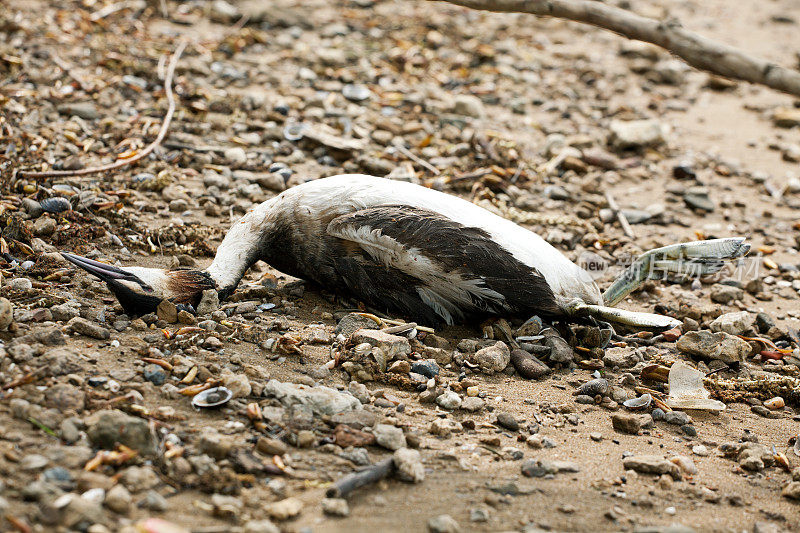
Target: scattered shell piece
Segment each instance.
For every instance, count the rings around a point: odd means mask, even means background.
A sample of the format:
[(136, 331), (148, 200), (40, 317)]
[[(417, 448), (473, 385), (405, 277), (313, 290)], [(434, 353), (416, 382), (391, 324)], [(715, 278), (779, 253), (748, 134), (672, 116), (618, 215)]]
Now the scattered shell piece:
[(586, 395), (590, 396), (605, 395), (609, 389), (609, 384), (608, 380), (601, 378), (597, 379), (594, 379), (587, 382), (582, 385), (575, 391), (574, 395)]
[(646, 393), (639, 397), (630, 399), (624, 401), (623, 404), (626, 408), (633, 410), (642, 410), (647, 408), (651, 404), (652, 400), (652, 396)]
[(694, 369), (685, 363), (678, 361), (671, 366), (669, 373), (669, 396), (666, 402), (669, 407), (681, 409), (692, 409), (721, 411), (726, 408), (725, 404), (719, 401), (710, 399), (710, 394), (703, 384), (704, 373)]
[(52, 198), (47, 198), (41, 201), (40, 204), (42, 208), (45, 212), (52, 213), (59, 213), (71, 210), (72, 208), (71, 204), (68, 199), (61, 197), (50, 197)]
[(233, 395), (232, 391), (222, 386), (208, 389), (197, 394), (193, 397), (192, 404), (198, 408), (217, 408), (229, 402)]

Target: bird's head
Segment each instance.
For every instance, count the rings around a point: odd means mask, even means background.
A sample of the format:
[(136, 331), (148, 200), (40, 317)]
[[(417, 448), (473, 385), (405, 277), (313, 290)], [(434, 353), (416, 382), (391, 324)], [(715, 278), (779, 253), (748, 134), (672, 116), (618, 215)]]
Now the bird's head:
[(215, 284), (208, 273), (193, 269), (167, 269), (135, 267), (118, 267), (73, 254), (62, 252), (61, 255), (68, 261), (105, 282), (129, 316), (138, 316), (155, 312), (160, 302), (166, 299), (178, 304), (197, 306), (204, 290), (215, 288)]

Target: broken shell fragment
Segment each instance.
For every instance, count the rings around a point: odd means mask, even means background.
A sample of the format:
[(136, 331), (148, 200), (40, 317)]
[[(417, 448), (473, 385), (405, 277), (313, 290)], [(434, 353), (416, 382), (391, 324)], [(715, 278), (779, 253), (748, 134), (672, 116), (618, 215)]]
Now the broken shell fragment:
[(609, 389), (609, 384), (608, 380), (601, 378), (597, 378), (589, 381), (580, 386), (573, 394), (576, 395), (587, 395), (593, 397), (599, 395), (605, 395)]
[(703, 382), (704, 374), (681, 361), (673, 363), (669, 373), (669, 396), (666, 402), (671, 408), (721, 411), (726, 408), (725, 404), (719, 401), (710, 399), (710, 393), (704, 386)]
[(641, 373), (642, 379), (647, 380), (661, 382), (667, 382), (670, 370), (669, 368), (661, 365), (652, 364), (643, 368)]
[(46, 212), (55, 214), (67, 211), (73, 209), (68, 199), (61, 197), (51, 197), (40, 201), (41, 208)]
[(232, 391), (222, 386), (208, 389), (195, 395), (192, 401), (193, 406), (206, 409), (217, 408), (229, 402), (233, 395)]
[(624, 401), (623, 404), (626, 408), (633, 410), (640, 410), (645, 409), (651, 404), (652, 400), (652, 396), (646, 393), (639, 397), (630, 399)]

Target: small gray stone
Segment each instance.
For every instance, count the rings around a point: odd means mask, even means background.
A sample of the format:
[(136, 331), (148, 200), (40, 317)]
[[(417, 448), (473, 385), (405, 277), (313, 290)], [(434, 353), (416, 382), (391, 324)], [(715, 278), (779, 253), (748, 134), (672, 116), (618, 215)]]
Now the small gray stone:
[(377, 424), (373, 430), (377, 444), (390, 450), (395, 451), (406, 446), (406, 440), (402, 430), (395, 426), (387, 424)]
[(68, 116), (77, 116), (80, 118), (87, 120), (93, 120), (99, 118), (100, 115), (95, 104), (87, 101), (88, 102), (69, 102), (58, 105), (57, 109), (59, 113)]
[(488, 510), (483, 508), (477, 507), (479, 508), (470, 508), (470, 521), (473, 522), (480, 523), (489, 522), (490, 514)]
[(741, 312), (727, 313), (722, 315), (715, 319), (710, 325), (711, 332), (724, 332), (733, 335), (745, 335), (753, 333), (755, 322), (755, 317), (750, 313), (746, 311), (739, 311)]
[(652, 426), (653, 422), (651, 415), (647, 414), (646, 415), (622, 413), (612, 414), (612, 425), (615, 430), (624, 433), (636, 435), (643, 429), (649, 426)]
[(663, 417), (666, 422), (672, 424), (682, 426), (691, 423), (691, 418), (685, 412), (681, 411), (669, 411), (665, 412)]
[(141, 418), (135, 417), (118, 410), (103, 410), (91, 415), (94, 421), (88, 423), (89, 427), (87, 433), (90, 441), (96, 446), (107, 449), (113, 449), (118, 443), (123, 444), (138, 451), (144, 455), (154, 455), (156, 451), (155, 440), (147, 421)]
[(105, 340), (110, 338), (110, 331), (107, 329), (81, 317), (73, 317), (67, 324), (67, 328), (72, 331), (82, 335), (101, 340)]
[(6, 298), (0, 297), (0, 331), (6, 331), (13, 322), (13, 306), (10, 301)]
[(329, 387), (321, 386), (311, 387), (289, 383), (285, 383), (272, 379), (265, 385), (263, 395), (269, 397), (275, 397), (287, 408), (298, 404), (306, 406), (315, 414), (329, 416), (344, 412), (363, 409), (360, 401), (350, 394), (338, 391)]
[(477, 365), (481, 371), (490, 374), (501, 372), (507, 367), (510, 362), (510, 351), (507, 345), (503, 341), (499, 341), (493, 345), (481, 349), (472, 354), (468, 354), (467, 358), (471, 363)]
[(247, 522), (244, 526), (244, 533), (281, 533), (280, 530), (274, 523), (267, 519), (262, 519), (260, 520), (252, 520)]
[(419, 451), (403, 447), (396, 450), (393, 456), (393, 460), (395, 467), (397, 476), (400, 480), (414, 483), (418, 483), (424, 480), (425, 476), (425, 470), (421, 460), (421, 456)]
[(669, 129), (656, 120), (648, 119), (646, 120), (634, 120), (630, 121), (614, 120), (609, 125), (610, 133), (609, 140), (611, 145), (619, 149), (632, 148), (638, 148), (658, 145), (664, 143), (666, 134)]
[(460, 528), (457, 522), (450, 515), (444, 514), (432, 518), (428, 520), (427, 525), (429, 533), (460, 533)]
[(612, 347), (605, 350), (603, 361), (606, 366), (611, 368), (618, 367), (624, 369), (633, 367), (639, 362), (639, 358), (634, 349), (629, 347), (623, 348)]
[(444, 409), (449, 410), (453, 410), (461, 407), (462, 403), (460, 396), (452, 390), (447, 390), (436, 398), (436, 403)]
[(752, 349), (747, 342), (737, 337), (724, 332), (713, 333), (705, 330), (687, 332), (677, 341), (676, 345), (679, 350), (692, 355), (710, 359), (718, 359), (727, 364), (740, 363), (750, 354)]
[(708, 212), (713, 212), (716, 208), (714, 201), (710, 198), (708, 190), (703, 187), (691, 187), (684, 192), (683, 197), (684, 203), (689, 207), (698, 210)]
[(728, 285), (716, 284), (712, 286), (710, 293), (710, 297), (713, 302), (719, 303), (725, 305), (731, 304), (732, 302), (743, 299), (744, 295), (744, 291), (740, 288)]
[(680, 470), (677, 465), (662, 457), (653, 455), (640, 455), (638, 456), (632, 456), (628, 457), (623, 460), (623, 465), (626, 470), (633, 470), (640, 473), (663, 475), (664, 474), (670, 475), (673, 479), (678, 480), (682, 478)]
[(127, 515), (130, 511), (132, 503), (132, 499), (131, 495), (125, 487), (118, 484), (111, 488), (106, 494), (104, 503), (108, 508), (117, 513)]
[(349, 516), (350, 512), (348, 502), (342, 498), (324, 498), (322, 501), (322, 508), (324, 513), (331, 516), (344, 517)]
[(158, 512), (165, 512), (169, 508), (169, 504), (167, 500), (160, 494), (154, 490), (149, 490), (145, 495), (144, 506), (147, 510)]
[(574, 360), (574, 352), (571, 346), (562, 337), (555, 335), (551, 335), (546, 337), (544, 344), (551, 349), (549, 360), (553, 363), (558, 363), (564, 365), (571, 364)]
[(202, 296), (197, 308), (197, 314), (200, 316), (208, 315), (219, 309), (219, 297), (217, 291), (214, 289), (207, 289), (202, 292)]
[(407, 338), (386, 333), (380, 330), (370, 329), (360, 329), (353, 333), (350, 338), (350, 342), (355, 345), (363, 343), (366, 343), (375, 348), (380, 348), (387, 357), (389, 361), (396, 358), (403, 358), (411, 353), (411, 347)]
[(518, 431), (520, 426), (519, 422), (513, 414), (506, 412), (499, 412), (497, 415), (497, 424), (511, 431)]
[(461, 94), (454, 97), (452, 108), (452, 112), (456, 114), (477, 118), (482, 118), (485, 114), (483, 103), (477, 96)]
[(469, 397), (464, 399), (461, 405), (462, 409), (469, 412), (477, 412), (482, 410), (485, 406), (485, 401), (477, 396)]

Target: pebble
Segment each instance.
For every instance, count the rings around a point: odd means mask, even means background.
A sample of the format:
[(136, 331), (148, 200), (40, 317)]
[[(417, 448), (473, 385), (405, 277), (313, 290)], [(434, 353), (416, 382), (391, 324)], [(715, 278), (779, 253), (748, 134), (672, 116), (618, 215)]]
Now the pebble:
[(713, 212), (716, 207), (707, 190), (701, 187), (693, 187), (684, 192), (683, 199), (686, 205), (691, 208), (706, 212)]
[(642, 430), (652, 425), (653, 421), (651, 415), (647, 414), (645, 415), (637, 414), (617, 413), (612, 415), (611, 419), (613, 428), (618, 431), (624, 433), (636, 435)]
[(461, 94), (454, 97), (452, 107), (452, 113), (475, 118), (483, 118), (485, 115), (485, 111), (483, 103), (477, 96)]
[(396, 476), (401, 480), (406, 482), (417, 483), (422, 482), (425, 478), (425, 470), (421, 460), (421, 456), (419, 451), (404, 447), (396, 450), (393, 455), (393, 461), (396, 471)]
[(457, 409), (462, 406), (462, 401), (459, 395), (453, 391), (447, 390), (436, 398), (436, 403), (442, 408), (448, 410), (453, 410)]
[(5, 282), (4, 286), (12, 290), (18, 290), (23, 291), (28, 290), (32, 288), (32, 283), (30, 279), (22, 277), (18, 277)]
[(616, 148), (620, 149), (633, 148), (639, 148), (658, 145), (665, 142), (665, 138), (668, 128), (655, 120), (648, 119), (644, 120), (634, 120), (630, 121), (614, 120), (609, 124), (610, 136), (610, 144)]
[(0, 296), (0, 331), (6, 331), (13, 322), (13, 306), (9, 300)]
[(550, 350), (549, 360), (553, 363), (565, 365), (572, 363), (574, 360), (574, 353), (572, 348), (564, 339), (559, 336), (546, 336), (544, 343)]
[(202, 292), (201, 299), (196, 309), (199, 316), (209, 315), (219, 308), (219, 297), (217, 291), (214, 289), (207, 289)]
[(117, 443), (123, 444), (147, 456), (154, 455), (156, 451), (156, 445), (154, 437), (150, 430), (147, 420), (129, 415), (119, 410), (102, 410), (92, 415), (93, 422), (89, 422), (87, 432), (90, 442), (96, 446), (107, 449), (114, 449)]
[(161, 386), (166, 382), (167, 378), (166, 372), (159, 365), (153, 364), (148, 364), (143, 370), (143, 377), (148, 381), (152, 383), (157, 386)]
[(256, 443), (256, 450), (265, 455), (271, 456), (284, 454), (288, 451), (288, 447), (282, 440), (266, 437), (260, 437)]
[(164, 512), (168, 510), (169, 504), (166, 498), (154, 490), (148, 490), (143, 503), (143, 507), (151, 511), (158, 512)]
[(488, 522), (490, 518), (490, 514), (488, 510), (481, 507), (475, 508), (470, 508), (470, 522), (483, 523)]
[(705, 457), (709, 455), (710, 453), (707, 447), (703, 445), (696, 445), (692, 447), (692, 453), (696, 455), (701, 457)]
[(678, 480), (682, 478), (679, 467), (677, 465), (662, 457), (653, 455), (640, 455), (627, 457), (623, 461), (623, 465), (626, 470), (633, 470), (640, 473), (661, 475), (662, 474), (670, 475), (673, 479)]
[(501, 372), (510, 364), (510, 351), (507, 345), (503, 341), (499, 341), (493, 345), (481, 349), (467, 356), (467, 359), (473, 364), (478, 366), (480, 370), (488, 374)]
[(291, 497), (280, 501), (265, 505), (264, 510), (270, 517), (276, 520), (283, 521), (298, 516), (301, 512), (304, 506), (303, 502), (297, 498)]
[(279, 528), (271, 521), (267, 519), (260, 519), (258, 520), (251, 520), (245, 523), (244, 528), (244, 533), (281, 533)]
[(682, 411), (673, 410), (664, 413), (663, 418), (667, 423), (681, 426), (686, 425), (691, 423), (691, 419), (688, 414)]
[(540, 379), (549, 375), (552, 371), (548, 366), (530, 353), (520, 349), (513, 349), (510, 354), (510, 360), (516, 371), (525, 379)]
[(800, 481), (792, 481), (786, 485), (783, 489), (781, 493), (783, 497), (793, 500), (800, 501)]
[(342, 498), (324, 498), (322, 501), (322, 506), (323, 512), (327, 515), (339, 517), (344, 517), (349, 516), (350, 512), (348, 502)]
[(744, 296), (744, 291), (740, 288), (728, 285), (717, 284), (712, 286), (710, 293), (710, 297), (712, 301), (724, 305), (728, 305), (735, 301), (741, 300)]
[(106, 496), (104, 502), (105, 506), (117, 513), (126, 515), (130, 512), (132, 504), (132, 496), (124, 486), (120, 485), (116, 485), (106, 492)]
[(478, 412), (482, 410), (485, 406), (485, 401), (477, 396), (469, 396), (463, 400), (461, 406), (462, 409), (468, 412)]
[(518, 431), (520, 427), (520, 423), (519, 422), (514, 415), (508, 412), (502, 411), (497, 414), (497, 424), (511, 431)]
[(410, 371), (424, 376), (427, 378), (432, 378), (439, 374), (439, 368), (435, 360), (424, 360), (422, 361), (416, 361), (411, 363)]
[(82, 335), (101, 340), (106, 340), (110, 338), (110, 331), (107, 329), (81, 317), (73, 317), (67, 324), (67, 329)]
[(377, 444), (389, 450), (395, 451), (406, 446), (406, 440), (402, 430), (395, 426), (387, 424), (377, 424), (373, 430)]
[(715, 333), (705, 330), (687, 332), (676, 343), (677, 348), (684, 353), (709, 359), (717, 359), (727, 364), (742, 363), (752, 350), (748, 343), (738, 337), (722, 332)]
[(156, 313), (159, 319), (163, 320), (169, 324), (173, 324), (177, 322), (177, 317), (178, 313), (176, 305), (171, 301), (165, 299), (161, 301), (157, 307)]
[(407, 338), (386, 333), (380, 330), (368, 329), (359, 329), (351, 335), (350, 342), (357, 345), (365, 342), (374, 348), (379, 348), (386, 356), (390, 360), (400, 358), (404, 358), (412, 352), (411, 347)]
[(233, 147), (225, 150), (223, 155), (225, 159), (231, 166), (238, 167), (244, 165), (247, 161), (247, 155), (243, 147)]
[(741, 312), (727, 313), (722, 315), (712, 321), (709, 327), (714, 332), (724, 332), (733, 335), (752, 335), (754, 331), (755, 317), (750, 313), (746, 311), (739, 311)]
[(427, 526), (429, 533), (460, 533), (461, 529), (457, 521), (447, 514), (444, 514), (428, 519)]
[(308, 407), (314, 414), (329, 416), (349, 411), (362, 409), (361, 402), (350, 394), (342, 392), (323, 386), (311, 387), (282, 382), (272, 379), (265, 385), (263, 395), (269, 397), (275, 397), (286, 407), (301, 405)]
[(63, 103), (57, 106), (57, 110), (61, 114), (69, 116), (73, 116), (73, 115), (86, 120), (94, 120), (100, 117), (99, 111), (94, 103), (86, 101), (88, 102), (69, 102)]

